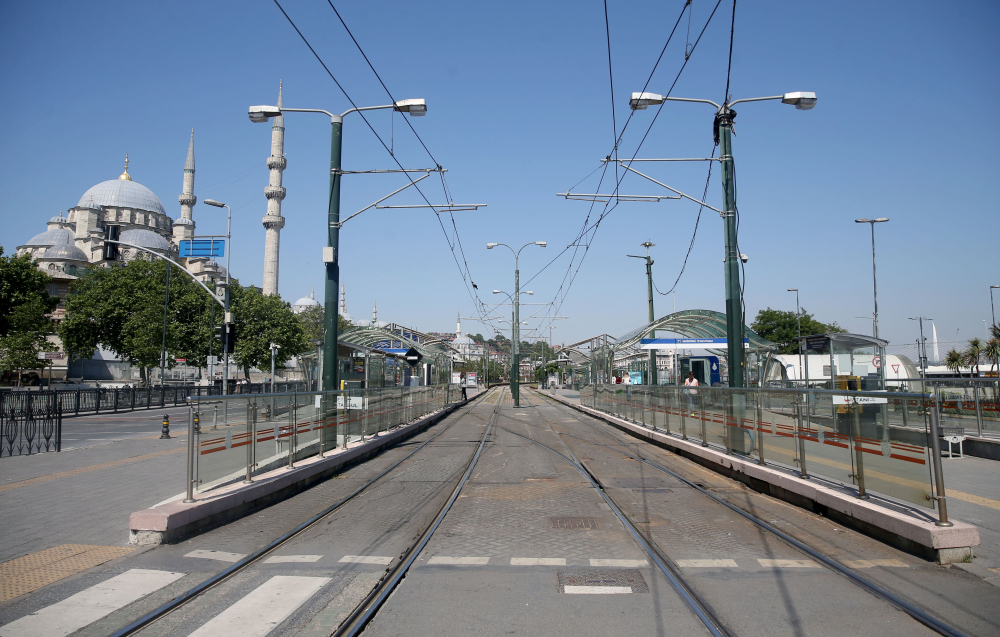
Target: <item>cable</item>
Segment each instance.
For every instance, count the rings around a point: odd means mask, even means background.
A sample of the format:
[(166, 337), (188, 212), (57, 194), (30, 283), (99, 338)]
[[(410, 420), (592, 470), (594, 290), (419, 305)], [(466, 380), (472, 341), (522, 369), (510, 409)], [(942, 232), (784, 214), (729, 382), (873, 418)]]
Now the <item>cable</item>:
[[(480, 312), (480, 306), (482, 303), (478, 296), (469, 286), (469, 282), (471, 279), (471, 274), (463, 251), (463, 261), (465, 264), (465, 271), (458, 262), (458, 257), (455, 253), (455, 245), (452, 241), (448, 239), (448, 234), (440, 217), (440, 214), (437, 209), (429, 200), (425, 194), (415, 182), (408, 172), (404, 172), (404, 174), (428, 206), (430, 206), (436, 217), (448, 243), (452, 254), (463, 280), (463, 282), (477, 312)], [(359, 108), (353, 100), (341, 84), (332, 73), (329, 68), (315, 50), (308, 40), (283, 8), (278, 0), (273, 0), (276, 5), (313, 55), (323, 68), (327, 74), (334, 82), (354, 109)], [(371, 131), (399, 168), (405, 170), (402, 165), (386, 144), (365, 115), (363, 111), (358, 111), (358, 113)], [(458, 244), (461, 251), (461, 245), (459, 240)], [(436, 165), (440, 167), (435, 160)]]
[(615, 156), (616, 174), (616, 182), (618, 179), (618, 148), (619, 142), (617, 130), (614, 94), (610, 32), (607, 3), (607, 0), (604, 0), (604, 15), (605, 19), (608, 61), (609, 80), (611, 101), (613, 128), (613, 141), (614, 139), (613, 151)]

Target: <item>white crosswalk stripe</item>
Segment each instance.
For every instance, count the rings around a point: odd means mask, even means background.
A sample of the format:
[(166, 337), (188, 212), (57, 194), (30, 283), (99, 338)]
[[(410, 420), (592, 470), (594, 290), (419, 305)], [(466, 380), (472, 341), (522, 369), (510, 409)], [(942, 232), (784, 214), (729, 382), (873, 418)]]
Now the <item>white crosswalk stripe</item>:
[(681, 567), (694, 568), (738, 568), (738, 564), (733, 559), (683, 559), (677, 561), (677, 565)]
[(263, 637), (269, 633), (331, 580), (332, 578), (296, 576), (275, 576), (238, 601), (194, 632), (189, 637)]
[(388, 556), (362, 556), (346, 555), (340, 559), (339, 562), (344, 563), (374, 564), (379, 565), (387, 565), (391, 562), (393, 558)]
[(768, 568), (820, 568), (820, 564), (811, 560), (774, 559), (757, 559), (761, 566)]
[(593, 567), (612, 567), (635, 568), (640, 568), (648, 566), (647, 560), (641, 559), (604, 559), (590, 558), (590, 565)]
[(429, 559), (427, 563), (430, 565), (486, 565), (489, 561), (490, 557), (463, 557), (441, 556), (436, 556)]
[(510, 565), (515, 566), (565, 566), (566, 562), (565, 558), (511, 558)]
[(625, 586), (581, 586), (567, 585), (564, 588), (566, 594), (630, 594), (633, 592), (631, 587)]
[(266, 563), (310, 563), (318, 561), (324, 556), (320, 555), (280, 555), (270, 557), (263, 561)]
[(221, 551), (198, 549), (185, 554), (184, 557), (216, 560), (233, 563), (237, 562), (246, 556), (245, 555)]
[(118, 575), (0, 628), (0, 637), (62, 637), (78, 630), (145, 596), (184, 577), (184, 573), (142, 569), (132, 569)]

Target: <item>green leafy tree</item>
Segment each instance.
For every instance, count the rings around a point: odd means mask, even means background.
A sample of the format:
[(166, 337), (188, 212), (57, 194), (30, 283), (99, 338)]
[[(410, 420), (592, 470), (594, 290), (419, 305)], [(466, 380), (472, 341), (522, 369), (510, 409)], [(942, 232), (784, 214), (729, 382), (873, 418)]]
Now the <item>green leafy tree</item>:
[[(752, 330), (765, 339), (782, 345), (778, 352), (780, 354), (793, 354), (798, 353), (798, 324), (795, 312), (778, 310), (769, 308), (760, 310), (751, 326)], [(801, 322), (801, 332), (803, 336), (845, 331), (835, 321), (828, 324), (816, 320), (802, 308), (800, 316)]]
[(953, 348), (947, 352), (945, 359), (945, 363), (947, 367), (956, 373), (961, 377), (961, 368), (964, 363), (964, 358), (963, 353)]
[(37, 262), (26, 255), (19, 257), (5, 257), (0, 245), (0, 368), (6, 371), (19, 371), (23, 369), (38, 369), (48, 365), (47, 361), (39, 360), (38, 353), (45, 351), (52, 351), (56, 348), (46, 340), (46, 335), (52, 333), (51, 319), (47, 316), (57, 305), (59, 299), (48, 296), (47, 287), (52, 279), (37, 268)]
[[(149, 260), (137, 257), (126, 264), (92, 268), (72, 285), (70, 298), (66, 300), (66, 317), (59, 326), (59, 334), (69, 354), (75, 358), (89, 358), (100, 344), (120, 358), (140, 368), (143, 380), (148, 379), (148, 369), (160, 365), (163, 334), (167, 263), (161, 259)], [(204, 366), (210, 338), (214, 338), (210, 322), (212, 300), (202, 287), (175, 267), (171, 266), (167, 321), (166, 347), (169, 358), (185, 358), (190, 365)], [(217, 340), (212, 349), (218, 353), (220, 345)]]
[(301, 320), (291, 310), (291, 306), (277, 295), (264, 295), (255, 287), (243, 287), (236, 283), (231, 283), (231, 306), (236, 332), (234, 359), (248, 378), (251, 368), (270, 369), (271, 352), (270, 343), (277, 343), (280, 347), (275, 359), (276, 365), (281, 365), (295, 354), (305, 351), (311, 347)]

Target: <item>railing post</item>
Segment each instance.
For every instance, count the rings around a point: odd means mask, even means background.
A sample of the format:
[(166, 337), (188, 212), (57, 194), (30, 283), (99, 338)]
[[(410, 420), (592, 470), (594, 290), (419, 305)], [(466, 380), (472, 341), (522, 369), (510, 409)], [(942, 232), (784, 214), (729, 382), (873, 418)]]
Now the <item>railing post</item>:
[(854, 448), (855, 456), (855, 473), (854, 477), (858, 486), (858, 497), (862, 499), (868, 499), (869, 497), (866, 493), (864, 481), (863, 458), (863, 452), (860, 446), (859, 438), (861, 438), (860, 419), (861, 406), (855, 399), (852, 408), (853, 413), (852, 444)]
[(248, 440), (246, 459), (246, 472), (244, 484), (252, 483), (252, 472), (253, 454), (255, 443), (255, 423), (253, 423), (255, 416), (255, 405), (252, 404), (248, 398), (246, 412), (247, 412), (246, 423), (246, 433)]
[[(802, 409), (803, 403), (796, 399), (796, 429), (795, 434), (799, 456), (800, 474), (803, 479), (808, 479), (804, 441), (802, 437), (803, 421)], [(809, 400), (808, 399), (809, 395), (807, 393), (805, 404), (808, 411)]]
[(978, 387), (979, 387), (978, 383), (972, 383), (973, 385), (975, 404), (978, 436), (982, 437), (983, 422), (980, 398)]
[(189, 404), (188, 452), (186, 478), (186, 494), (185, 503), (191, 503), (195, 502), (193, 495), (194, 485), (194, 457), (195, 451), (194, 428), (194, 406)]
[(297, 397), (294, 392), (292, 398), (289, 408), (289, 423), (291, 430), (288, 439), (288, 452), (289, 456), (288, 469), (294, 468), (294, 454), (296, 445), (297, 429), (297, 419), (296, 415), (297, 401)]
[(753, 430), (756, 434), (758, 448), (759, 464), (765, 466), (764, 448), (763, 411), (763, 404), (762, 383), (758, 382), (756, 418), (753, 426)]
[(931, 432), (932, 461), (936, 485), (936, 498), (939, 508), (939, 519), (935, 526), (949, 527), (954, 525), (948, 519), (944, 481), (942, 469), (938, 419), (940, 403), (940, 388), (935, 386), (934, 395), (934, 407), (930, 418)]

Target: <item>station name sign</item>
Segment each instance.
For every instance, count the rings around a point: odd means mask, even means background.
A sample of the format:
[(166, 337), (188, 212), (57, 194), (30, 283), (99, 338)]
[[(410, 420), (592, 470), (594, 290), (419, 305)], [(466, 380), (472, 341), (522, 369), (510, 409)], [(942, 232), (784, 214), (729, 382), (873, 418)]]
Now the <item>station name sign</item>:
[[(721, 349), (728, 346), (728, 338), (656, 338), (654, 339), (640, 339), (640, 349), (663, 349), (667, 350), (680, 349)], [(744, 345), (749, 345), (749, 338), (743, 339)]]

